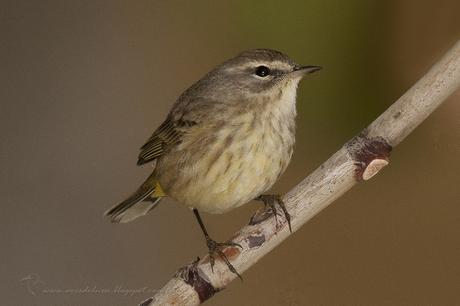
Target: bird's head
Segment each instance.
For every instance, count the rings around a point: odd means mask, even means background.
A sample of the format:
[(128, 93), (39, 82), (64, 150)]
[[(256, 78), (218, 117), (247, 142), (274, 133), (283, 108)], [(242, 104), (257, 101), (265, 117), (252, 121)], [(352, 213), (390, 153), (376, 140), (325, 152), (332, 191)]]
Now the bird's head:
[(315, 72), (322, 68), (318, 66), (306, 66), (298, 65), (286, 55), (278, 51), (269, 49), (255, 49), (244, 51), (233, 58), (228, 60), (210, 72), (203, 80), (208, 90), (212, 90), (212, 94), (217, 94), (223, 97), (239, 99), (240, 97), (253, 98), (259, 95), (270, 95), (280, 90), (296, 90), (298, 84), (305, 75)]

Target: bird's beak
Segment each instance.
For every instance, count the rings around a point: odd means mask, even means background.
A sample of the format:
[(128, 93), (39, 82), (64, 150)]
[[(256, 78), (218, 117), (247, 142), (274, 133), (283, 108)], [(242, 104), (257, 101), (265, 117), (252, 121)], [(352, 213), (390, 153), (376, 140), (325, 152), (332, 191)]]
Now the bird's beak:
[(310, 74), (314, 72), (318, 71), (322, 69), (322, 67), (318, 66), (295, 66), (293, 70), (293, 72), (297, 73), (301, 73), (302, 75), (306, 74)]

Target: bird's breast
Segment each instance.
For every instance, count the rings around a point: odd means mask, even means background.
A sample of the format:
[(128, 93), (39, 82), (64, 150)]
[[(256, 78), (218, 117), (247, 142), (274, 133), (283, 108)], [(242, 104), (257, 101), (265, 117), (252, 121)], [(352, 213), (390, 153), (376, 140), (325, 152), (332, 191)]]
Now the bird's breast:
[(294, 144), (295, 114), (284, 115), (267, 108), (264, 112), (242, 112), (229, 118), (218, 125), (196, 130), (193, 135), (189, 135), (180, 146), (157, 164), (157, 175), (161, 185), (165, 190), (167, 194), (184, 204), (211, 213), (222, 213), (246, 203), (267, 190), (273, 185), (286, 168), (291, 158)]

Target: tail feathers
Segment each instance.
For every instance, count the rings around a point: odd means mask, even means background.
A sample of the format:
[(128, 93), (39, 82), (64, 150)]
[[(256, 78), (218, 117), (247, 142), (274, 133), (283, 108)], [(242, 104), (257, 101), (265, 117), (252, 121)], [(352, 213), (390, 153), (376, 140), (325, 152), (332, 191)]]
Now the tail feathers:
[(162, 198), (152, 198), (152, 202), (145, 200), (141, 201), (134, 204), (121, 207), (124, 203), (124, 202), (120, 204), (113, 208), (120, 208), (115, 212), (111, 212), (112, 209), (105, 213), (111, 218), (111, 222), (116, 223), (125, 223), (130, 222), (138, 218), (147, 214), (147, 213), (158, 205)]
[(114, 206), (105, 212), (104, 214), (109, 217), (113, 223), (126, 223), (131, 221), (139, 217), (143, 216), (158, 205), (162, 197), (155, 197), (151, 196), (155, 191), (157, 183), (152, 173), (147, 179), (139, 188), (138, 190), (127, 199), (121, 203)]

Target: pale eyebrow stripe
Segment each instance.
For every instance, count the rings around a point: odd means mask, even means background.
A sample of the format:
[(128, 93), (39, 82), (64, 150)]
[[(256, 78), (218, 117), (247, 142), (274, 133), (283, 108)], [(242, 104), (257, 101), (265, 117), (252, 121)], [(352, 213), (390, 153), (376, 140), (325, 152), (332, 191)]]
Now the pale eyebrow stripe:
[(258, 61), (251, 61), (242, 66), (236, 67), (227, 68), (226, 70), (229, 71), (239, 70), (243, 70), (251, 68), (254, 68), (258, 66), (266, 66), (274, 70), (276, 69), (281, 70), (288, 70), (292, 67), (290, 65), (284, 62), (280, 61), (274, 61), (269, 64), (266, 63), (268, 62)]

